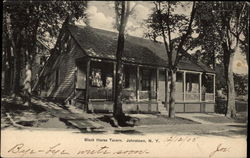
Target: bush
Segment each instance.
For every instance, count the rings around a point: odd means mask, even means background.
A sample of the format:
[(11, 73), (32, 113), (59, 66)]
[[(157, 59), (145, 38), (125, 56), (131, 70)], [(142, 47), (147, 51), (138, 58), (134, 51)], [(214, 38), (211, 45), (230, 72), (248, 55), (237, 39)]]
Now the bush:
[(248, 94), (248, 75), (244, 75), (234, 74), (235, 90), (237, 95), (244, 95)]

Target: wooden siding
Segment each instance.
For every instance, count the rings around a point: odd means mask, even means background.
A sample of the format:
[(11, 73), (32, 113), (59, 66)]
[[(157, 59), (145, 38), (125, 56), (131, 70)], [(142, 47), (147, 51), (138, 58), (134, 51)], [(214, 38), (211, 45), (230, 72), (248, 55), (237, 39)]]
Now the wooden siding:
[(214, 103), (208, 104), (210, 103), (206, 103), (205, 106), (205, 112), (215, 112), (215, 104)]
[(201, 112), (201, 104), (198, 104), (193, 103), (189, 104), (185, 104), (185, 112)]
[[(52, 95), (52, 97), (57, 97), (64, 98), (71, 94), (73, 90), (74, 92), (75, 87), (75, 83), (76, 70), (76, 66), (75, 59), (83, 56), (79, 55), (79, 52), (74, 52), (74, 48), (68, 54), (64, 54), (61, 61), (60, 62), (61, 64), (59, 68), (60, 72), (60, 76), (61, 76), (59, 84), (60, 86), (57, 88), (56, 89)], [(79, 47), (75, 45), (74, 47), (75, 47)], [(81, 51), (80, 53), (82, 54)]]
[(181, 103), (176, 103), (175, 106), (175, 111), (178, 112), (184, 112), (185, 110), (185, 105)]
[[(48, 65), (47, 69), (48, 73), (46, 83), (48, 86), (47, 96), (49, 97), (66, 99), (70, 94), (74, 92), (75, 88), (76, 65), (75, 60), (75, 59), (79, 58), (84, 57), (84, 54), (81, 49), (75, 42), (73, 38), (69, 35), (67, 31), (66, 31), (60, 40), (60, 41), (57, 47), (56, 46), (57, 51), (54, 53), (59, 53), (59, 54), (52, 64)], [(60, 75), (58, 82), (58, 86), (55, 85), (56, 79), (56, 71), (59, 71)]]

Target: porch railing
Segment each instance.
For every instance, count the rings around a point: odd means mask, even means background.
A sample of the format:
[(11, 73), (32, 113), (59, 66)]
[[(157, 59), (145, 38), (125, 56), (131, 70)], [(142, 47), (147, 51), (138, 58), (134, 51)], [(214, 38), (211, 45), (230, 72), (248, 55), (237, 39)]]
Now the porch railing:
[(205, 93), (205, 101), (214, 101), (214, 93)]
[(99, 99), (108, 100), (112, 100), (112, 89), (104, 88), (94, 87), (90, 87), (89, 90), (89, 99)]
[[(180, 102), (184, 101), (184, 93), (182, 92), (176, 92), (175, 95), (175, 101), (179, 101)], [(167, 102), (168, 101), (169, 101), (170, 96), (170, 92), (168, 92)]]
[[(112, 89), (103, 88), (91, 87), (90, 86), (89, 93), (89, 98), (92, 99), (111, 100), (113, 100)], [(124, 100), (136, 100), (136, 91), (134, 90), (123, 90), (122, 94)], [(185, 101), (200, 101), (200, 93), (187, 93), (186, 91)], [(139, 99), (142, 100), (149, 100), (150, 96), (150, 95), (149, 91), (139, 91)], [(205, 93), (205, 95), (202, 95), (202, 101), (214, 101), (214, 94), (212, 93)], [(184, 101), (184, 93), (182, 92), (176, 92), (176, 101)], [(156, 99), (156, 91), (151, 91), (151, 99)], [(169, 100), (169, 93), (168, 95), (168, 102)]]
[(200, 99), (200, 93), (187, 93), (186, 91), (185, 101), (199, 101)]
[(151, 91), (151, 97), (150, 95), (150, 91), (139, 91), (139, 99), (142, 100), (149, 100), (150, 96), (151, 98), (152, 99), (156, 99), (156, 91)]
[(122, 92), (122, 97), (124, 101), (135, 101), (136, 99), (136, 90), (127, 89), (123, 89)]
[[(190, 93), (186, 92), (185, 97), (185, 101), (190, 102), (195, 101), (195, 102), (200, 101), (200, 93)], [(214, 101), (214, 94), (212, 93), (205, 93), (207, 94), (203, 94), (202, 97), (202, 101)], [(182, 92), (176, 92), (175, 96), (175, 100), (181, 102), (183, 102), (184, 100), (184, 93)], [(169, 95), (170, 93), (168, 92), (168, 100), (169, 102), (170, 95)]]

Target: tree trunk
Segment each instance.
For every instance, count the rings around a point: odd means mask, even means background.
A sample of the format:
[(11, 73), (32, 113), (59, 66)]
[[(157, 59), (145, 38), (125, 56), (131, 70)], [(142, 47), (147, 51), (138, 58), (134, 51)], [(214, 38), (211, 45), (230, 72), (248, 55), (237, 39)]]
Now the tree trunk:
[(169, 112), (168, 99), (168, 82), (169, 74), (168, 76), (168, 71), (166, 68), (165, 73), (165, 107), (168, 112)]
[(13, 30), (15, 29), (11, 27), (12, 21), (10, 14), (7, 14), (7, 19), (6, 19), (7, 24), (6, 28), (8, 33), (8, 37), (10, 41), (12, 47), (13, 59), (13, 67), (12, 72), (13, 70), (13, 75), (11, 83), (12, 83), (11, 89), (11, 93), (14, 97), (15, 96), (19, 93), (20, 89), (20, 82), (21, 66), (21, 62), (20, 58), (21, 52), (21, 43), (23, 39), (21, 41), (21, 33), (23, 29), (24, 28), (18, 28), (17, 30)]
[(170, 118), (174, 118), (175, 116), (175, 103), (176, 87), (176, 71), (172, 70), (168, 71), (171, 73), (169, 73), (171, 80), (170, 89), (169, 104), (169, 116)]
[(235, 47), (235, 49), (232, 49), (224, 42), (222, 45), (223, 49), (223, 56), (224, 70), (227, 87), (227, 105), (225, 113), (226, 117), (234, 118), (236, 115), (235, 98), (235, 89), (234, 84), (233, 67), (233, 63), (235, 52), (235, 50), (238, 46), (237, 44)]
[[(16, 86), (17, 76), (17, 61), (16, 56), (14, 52), (15, 50), (14, 49), (16, 48), (13, 48), (13, 55), (14, 53), (13, 59), (12, 74), (12, 79), (11, 84), (12, 82), (11, 90), (11, 94), (15, 96), (15, 94), (17, 87), (16, 88), (17, 84)], [(19, 84), (19, 81), (18, 82)]]
[(116, 73), (116, 78), (115, 96), (114, 103), (113, 114), (116, 119), (118, 119), (122, 116), (124, 115), (122, 108), (122, 98), (123, 80), (123, 70), (122, 57), (124, 49), (124, 29), (120, 29), (118, 39), (118, 43), (116, 55), (117, 60)]
[(123, 66), (121, 62), (118, 62), (116, 68), (116, 82), (115, 93), (116, 91), (115, 95), (114, 106), (113, 114), (115, 118), (119, 118), (124, 115), (122, 108), (122, 96), (123, 80)]
[(229, 58), (229, 60), (227, 72), (227, 92), (228, 90), (227, 97), (227, 109), (226, 116), (231, 118), (235, 118), (236, 116), (235, 98), (235, 91), (234, 82), (233, 69), (233, 65), (234, 53), (230, 53)]
[[(121, 4), (121, 14), (117, 13), (117, 17), (121, 15), (120, 22), (117, 21), (117, 24), (119, 24), (118, 31), (119, 31), (117, 48), (116, 57), (117, 61), (116, 72), (116, 79), (115, 86), (116, 84), (115, 91), (115, 97), (114, 102), (113, 115), (115, 118), (118, 121), (123, 118), (124, 115), (122, 107), (122, 98), (123, 80), (123, 69), (122, 58), (124, 50), (124, 40), (125, 42), (124, 35), (125, 29), (127, 21), (129, 14), (125, 12), (125, 1), (122, 1)], [(127, 9), (129, 9), (128, 7)], [(129, 6), (129, 3), (128, 4)]]
[[(9, 95), (11, 91), (12, 87), (10, 86), (12, 86), (11, 82), (12, 80), (12, 76), (11, 74), (13, 69), (13, 65), (12, 61), (10, 44), (11, 43), (7, 42), (6, 47), (6, 62), (8, 62), (8, 66), (6, 66), (5, 76), (4, 87), (6, 94), (8, 94)], [(5, 62), (4, 64), (6, 64)]]
[[(20, 86), (21, 70), (21, 62), (20, 58), (18, 58), (17, 52), (15, 52), (14, 59), (14, 73), (13, 82), (14, 80), (13, 84), (14, 84), (13, 88), (15, 95), (18, 95), (20, 91)], [(15, 51), (19, 51), (21, 50), (17, 50)]]

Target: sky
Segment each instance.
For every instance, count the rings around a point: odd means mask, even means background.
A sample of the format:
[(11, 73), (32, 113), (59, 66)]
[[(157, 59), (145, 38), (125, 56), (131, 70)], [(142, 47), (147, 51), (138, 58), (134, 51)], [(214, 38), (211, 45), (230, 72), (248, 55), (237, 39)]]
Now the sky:
[[(90, 0), (89, 5), (87, 12), (89, 16), (90, 24), (91, 27), (112, 31), (117, 32), (114, 28), (115, 19), (114, 2), (115, 1), (91, 1)], [(126, 31), (129, 35), (140, 37), (144, 38), (144, 33), (147, 31), (145, 25), (143, 25), (144, 21), (148, 18), (148, 16), (151, 12), (153, 7), (154, 7), (153, 3), (149, 1), (137, 1), (135, 2), (131, 1), (131, 6), (132, 6), (136, 5), (134, 11), (133, 15), (130, 16), (127, 24)], [(240, 52), (240, 50), (238, 50), (234, 57), (233, 70), (235, 73), (242, 74), (246, 74), (248, 71), (248, 66), (246, 62), (246, 58)], [(187, 4), (185, 8), (181, 8), (179, 7), (174, 10), (175, 13), (179, 13), (184, 14), (188, 16), (190, 15), (191, 7), (192, 6)], [(81, 25), (85, 25), (80, 21), (75, 24)], [(176, 35), (172, 35), (172, 37), (178, 36)], [(195, 33), (194, 36), (196, 36)]]

